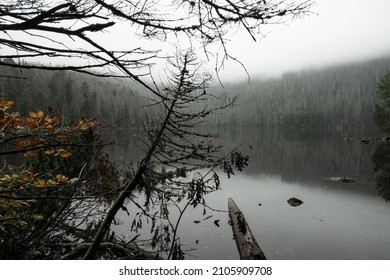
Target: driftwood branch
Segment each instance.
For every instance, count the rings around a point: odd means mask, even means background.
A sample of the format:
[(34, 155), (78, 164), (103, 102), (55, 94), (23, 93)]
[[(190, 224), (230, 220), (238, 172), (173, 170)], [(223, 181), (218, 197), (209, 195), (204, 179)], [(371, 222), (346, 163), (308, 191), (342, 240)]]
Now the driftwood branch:
[(228, 201), (228, 206), (231, 224), (233, 231), (234, 236), (241, 260), (267, 260), (265, 255), (258, 244), (245, 219), (244, 215), (235, 203), (231, 197)]

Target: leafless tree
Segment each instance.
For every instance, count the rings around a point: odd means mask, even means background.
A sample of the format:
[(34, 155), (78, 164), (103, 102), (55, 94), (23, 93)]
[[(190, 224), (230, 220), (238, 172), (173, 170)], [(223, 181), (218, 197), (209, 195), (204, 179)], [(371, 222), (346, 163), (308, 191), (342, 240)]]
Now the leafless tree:
[[(207, 52), (207, 47), (213, 43), (222, 44), (224, 52), (221, 62), (229, 56), (226, 39), (228, 34), (239, 28), (244, 28), (252, 38), (256, 39), (262, 25), (269, 24), (277, 24), (307, 14), (313, 1), (305, 1), (295, 4), (280, 0), (259, 1), (251, 0), (195, 0), (156, 1), (152, 0), (135, 1), (129, 0), (60, 0), (56, 1), (42, 0), (4, 0), (0, 5), (0, 46), (2, 50), (0, 65), (24, 68), (59, 69), (83, 72), (101, 76), (119, 76), (133, 79), (151, 89), (141, 78), (149, 73), (149, 68), (159, 53), (159, 47), (151, 50), (140, 47), (114, 49), (107, 44), (110, 40), (110, 33), (115, 26), (126, 22), (129, 34), (121, 34), (128, 37), (134, 33), (141, 39), (160, 41), (171, 41), (173, 36), (186, 36), (192, 42), (197, 42)], [(22, 63), (22, 59), (27, 60), (50, 57), (52, 64), (38, 64), (34, 65)], [(15, 64), (10, 63), (4, 58), (13, 58), (20, 62)], [(58, 64), (63, 61), (67, 58), (66, 65)], [(98, 41), (96, 34), (104, 38)]]
[[(109, 229), (116, 214), (123, 206), (127, 197), (131, 195), (136, 188), (140, 186), (147, 191), (163, 192), (173, 195), (178, 191), (183, 195), (187, 192), (189, 201), (194, 204), (200, 203), (204, 194), (215, 189), (206, 184), (207, 180), (203, 177), (184, 183), (175, 181), (167, 182), (159, 170), (155, 170), (157, 166), (167, 166), (173, 168), (192, 167), (199, 168), (206, 165), (213, 166), (222, 165), (223, 160), (218, 153), (220, 147), (213, 142), (214, 135), (210, 133), (204, 133), (200, 126), (209, 115), (233, 105), (234, 100), (228, 100), (220, 99), (207, 93), (207, 88), (211, 80), (211, 76), (203, 72), (192, 51), (176, 54), (174, 61), (170, 61), (172, 67), (168, 80), (163, 89), (156, 97), (155, 102), (161, 107), (154, 117), (150, 117), (146, 130), (149, 136), (143, 141), (144, 149), (144, 156), (136, 169), (132, 178), (118, 197), (109, 210), (84, 258), (86, 259), (93, 258), (103, 237)], [(247, 159), (243, 157), (232, 163), (240, 167)], [(157, 183), (150, 178), (160, 179), (160, 188), (156, 188)], [(215, 181), (219, 180), (215, 172), (214, 177), (214, 187), (218, 185)]]

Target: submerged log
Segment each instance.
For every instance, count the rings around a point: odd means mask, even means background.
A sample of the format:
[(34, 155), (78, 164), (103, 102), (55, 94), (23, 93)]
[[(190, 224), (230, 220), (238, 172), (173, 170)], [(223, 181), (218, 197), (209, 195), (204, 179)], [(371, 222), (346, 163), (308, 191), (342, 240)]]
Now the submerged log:
[(233, 233), (239, 253), (241, 260), (266, 260), (266, 257), (258, 244), (247, 223), (244, 216), (231, 197), (228, 200), (228, 207), (230, 218), (230, 223), (232, 227)]

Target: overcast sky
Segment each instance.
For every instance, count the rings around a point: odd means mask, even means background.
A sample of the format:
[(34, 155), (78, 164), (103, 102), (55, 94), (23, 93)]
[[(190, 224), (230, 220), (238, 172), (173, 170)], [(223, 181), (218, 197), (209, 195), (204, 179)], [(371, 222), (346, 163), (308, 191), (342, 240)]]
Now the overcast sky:
[[(230, 46), (231, 53), (240, 58), (247, 68), (252, 77), (261, 76), (265, 73), (269, 75), (276, 75), (286, 71), (330, 65), (346, 62), (376, 58), (390, 53), (390, 0), (317, 0), (312, 10), (316, 14), (291, 22), (287, 25), (265, 26), (262, 30), (267, 36), (254, 44), (248, 36), (238, 36), (232, 39)], [(223, 73), (223, 77), (230, 79), (244, 79), (246, 74), (238, 65), (228, 64)]]
[[(346, 62), (361, 61), (386, 55), (390, 55), (390, 0), (315, 0), (311, 15), (285, 24), (263, 26), (261, 30), (266, 36), (254, 43), (250, 36), (244, 31), (229, 38), (231, 41), (228, 46), (229, 53), (240, 60), (244, 64), (252, 78), (266, 76), (276, 76), (287, 71), (332, 65)], [(101, 37), (106, 47), (115, 49), (119, 47), (128, 50), (139, 46), (139, 38), (134, 33), (122, 28), (117, 24), (107, 32), (95, 36)], [(221, 75), (223, 82), (228, 82), (232, 80), (242, 80), (247, 78), (245, 71), (235, 62), (226, 63)], [(153, 49), (160, 48), (159, 42), (149, 40), (148, 45)], [(174, 48), (170, 45), (167, 49), (167, 54), (172, 55)], [(166, 62), (162, 60), (164, 69)], [(214, 63), (209, 69), (214, 69)], [(13, 39), (18, 39), (15, 34)], [(54, 64), (53, 60), (49, 61)]]

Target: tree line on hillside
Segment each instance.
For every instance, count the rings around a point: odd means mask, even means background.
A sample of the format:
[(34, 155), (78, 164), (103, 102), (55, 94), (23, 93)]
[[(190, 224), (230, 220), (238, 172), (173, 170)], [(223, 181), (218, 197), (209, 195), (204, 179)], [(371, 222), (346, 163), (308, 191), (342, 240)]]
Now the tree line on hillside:
[[(363, 128), (373, 127), (374, 123), (372, 118), (378, 98), (376, 91), (378, 81), (383, 74), (390, 69), (390, 57), (359, 63), (342, 65), (320, 70), (305, 70), (298, 72), (289, 72), (284, 74), (279, 78), (263, 80), (254, 80), (249, 84), (244, 82), (229, 84), (224, 87), (216, 86), (208, 90), (218, 95), (239, 96), (235, 107), (221, 114), (217, 114), (211, 118), (208, 124), (213, 126), (290, 127)], [(1, 66), (0, 71), (0, 96), (15, 101), (17, 111), (24, 113), (41, 108), (50, 106), (63, 115), (65, 123), (69, 124), (83, 117), (89, 117), (97, 115), (104, 125), (115, 124), (123, 131), (133, 128), (141, 128), (144, 110), (140, 110), (141, 106), (147, 102), (145, 93), (139, 93), (135, 85), (124, 81), (111, 78), (103, 79), (79, 73), (64, 71), (48, 71), (36, 69), (26, 70)]]
[(285, 127), (313, 127), (344, 128), (348, 127), (361, 128), (374, 127), (373, 115), (378, 98), (376, 92), (377, 82), (385, 72), (390, 70), (390, 57), (358, 63), (341, 65), (317, 70), (306, 70), (285, 73), (279, 78), (260, 80), (252, 80), (249, 84), (245, 82), (226, 85), (224, 89), (213, 88), (216, 93), (223, 94), (239, 95), (237, 106), (222, 116), (217, 114), (213, 119), (213, 124), (220, 126), (245, 126), (268, 127), (278, 126)]
[[(142, 99), (132, 88), (130, 84), (118, 79), (110, 78), (100, 78), (85, 74), (61, 70), (62, 71), (47, 71), (39, 69), (18, 69), (5, 66), (0, 66), (0, 96), (6, 99), (15, 101), (15, 110), (22, 114), (26, 114), (27, 112), (52, 107), (59, 114), (63, 115), (62, 124), (70, 124), (84, 117), (90, 118), (97, 115), (99, 119), (104, 125), (114, 125), (126, 129), (132, 127), (140, 127), (142, 124), (141, 120), (143, 116), (142, 110), (139, 110)], [(15, 63), (10, 58), (8, 63)]]

